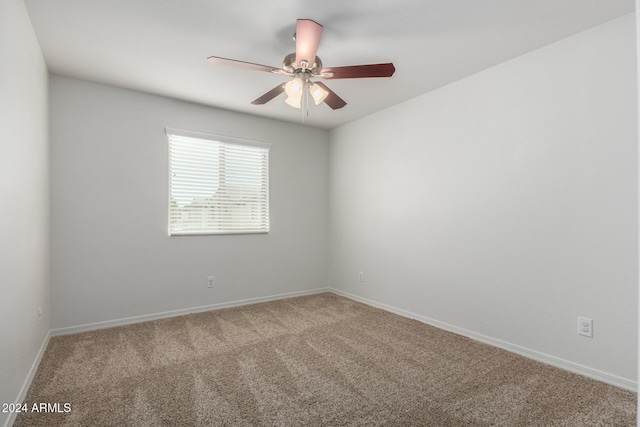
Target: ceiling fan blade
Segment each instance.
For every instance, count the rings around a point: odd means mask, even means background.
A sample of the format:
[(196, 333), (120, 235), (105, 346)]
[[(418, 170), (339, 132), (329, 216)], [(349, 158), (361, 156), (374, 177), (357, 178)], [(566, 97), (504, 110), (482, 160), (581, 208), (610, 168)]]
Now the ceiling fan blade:
[[(374, 64), (349, 66), (324, 68), (320, 72), (321, 76), (326, 79), (336, 79), (359, 78), (386, 77), (391, 77), (395, 71), (395, 66), (391, 63), (384, 63), (380, 64)], [(329, 74), (334, 74), (330, 76)]]
[(316, 81), (315, 84), (321, 87), (329, 93), (323, 102), (327, 105), (334, 110), (344, 107), (347, 103), (334, 92), (321, 82)]
[(219, 57), (212, 56), (206, 59), (212, 64), (217, 65), (231, 66), (238, 68), (251, 69), (260, 71), (273, 72), (273, 70), (277, 70), (278, 68), (268, 66), (264, 65), (247, 62)]
[(285, 84), (280, 84), (271, 90), (261, 96), (255, 100), (251, 102), (251, 104), (256, 105), (261, 105), (265, 104), (277, 96), (285, 91)]
[(300, 65), (302, 61), (306, 61), (309, 69), (313, 66), (316, 56), (323, 28), (323, 26), (309, 19), (298, 19), (296, 26), (296, 59), (295, 61), (297, 65)]

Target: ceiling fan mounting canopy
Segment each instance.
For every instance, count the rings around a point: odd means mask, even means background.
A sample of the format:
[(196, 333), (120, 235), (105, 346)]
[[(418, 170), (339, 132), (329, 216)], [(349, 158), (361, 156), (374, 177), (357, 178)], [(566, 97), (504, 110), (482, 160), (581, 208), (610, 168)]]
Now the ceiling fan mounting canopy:
[(308, 89), (316, 104), (323, 102), (335, 110), (345, 106), (346, 102), (321, 82), (314, 82), (310, 78), (337, 79), (385, 77), (391, 77), (395, 71), (394, 65), (390, 63), (360, 65), (324, 68), (321, 59), (316, 55), (319, 45), (323, 27), (311, 19), (297, 19), (295, 36), (296, 50), (284, 57), (282, 68), (271, 67), (259, 64), (212, 56), (208, 58), (209, 62), (215, 65), (225, 65), (240, 68), (271, 72), (295, 78), (286, 84), (280, 84), (251, 103), (255, 105), (263, 105), (285, 91), (288, 96), (285, 103), (296, 108), (300, 108), (303, 90), (292, 91), (292, 87), (301, 85), (301, 89)]

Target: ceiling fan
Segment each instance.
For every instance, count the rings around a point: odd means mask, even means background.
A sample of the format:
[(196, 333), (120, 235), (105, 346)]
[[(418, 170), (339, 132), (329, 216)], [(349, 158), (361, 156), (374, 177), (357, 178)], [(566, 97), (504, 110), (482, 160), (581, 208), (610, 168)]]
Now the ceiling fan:
[(316, 55), (322, 34), (323, 26), (310, 19), (298, 19), (294, 36), (296, 44), (296, 51), (287, 55), (284, 59), (282, 68), (274, 67), (236, 60), (212, 56), (208, 58), (209, 62), (215, 65), (223, 65), (269, 72), (294, 77), (289, 82), (280, 84), (253, 101), (252, 104), (257, 105), (265, 104), (284, 92), (287, 96), (285, 102), (295, 108), (300, 108), (303, 104), (303, 97), (308, 91), (317, 106), (323, 102), (335, 110), (345, 106), (346, 102), (321, 82), (311, 80), (316, 78), (331, 79), (390, 77), (395, 73), (395, 66), (391, 63), (387, 63), (323, 68), (322, 60)]

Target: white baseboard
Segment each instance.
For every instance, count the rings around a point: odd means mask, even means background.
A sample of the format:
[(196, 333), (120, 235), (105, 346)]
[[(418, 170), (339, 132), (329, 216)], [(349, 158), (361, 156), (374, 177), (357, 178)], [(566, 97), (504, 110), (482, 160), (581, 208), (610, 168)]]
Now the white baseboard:
[(310, 295), (326, 292), (330, 292), (330, 288), (320, 288), (311, 290), (294, 292), (269, 296), (246, 299), (189, 308), (157, 313), (86, 324), (50, 330), (52, 337), (96, 330), (156, 320), (189, 314), (234, 307), (258, 303), (301, 296)]
[[(27, 377), (24, 382), (21, 388), (17, 397), (13, 402), (23, 402), (34, 378), (38, 368), (48, 344), (51, 336), (50, 330), (46, 335), (33, 363), (32, 364)], [(18, 414), (17, 412), (10, 412), (9, 418), (5, 422), (4, 427), (9, 427), (13, 425)]]
[(494, 338), (446, 323), (362, 297), (358, 296), (336, 289), (330, 288), (329, 291), (341, 296), (412, 319), (419, 321), (423, 323), (467, 337), (523, 356), (561, 369), (575, 373), (634, 392), (638, 392), (638, 382), (585, 366), (566, 360)]

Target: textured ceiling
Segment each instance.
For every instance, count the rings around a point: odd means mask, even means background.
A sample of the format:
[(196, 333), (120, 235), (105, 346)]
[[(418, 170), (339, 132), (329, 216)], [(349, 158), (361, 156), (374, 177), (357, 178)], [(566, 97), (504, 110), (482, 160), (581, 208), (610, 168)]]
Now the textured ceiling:
[(238, 0), (231, 2), (204, 0), (25, 0), (49, 70), (54, 73), (190, 101), (212, 106), (294, 122), (302, 122), (300, 111), (286, 106), (282, 95), (264, 106), (250, 105), (251, 101), (285, 80), (284, 76), (256, 71), (212, 66), (205, 59), (213, 55), (279, 67), (285, 55), (295, 50), (293, 35), (297, 18), (310, 18), (323, 25), (324, 30), (318, 53), (326, 67), (385, 62), (393, 62), (398, 70), (391, 79), (328, 80), (324, 82), (349, 104), (336, 112), (323, 105), (311, 107), (304, 123), (323, 128), (332, 128), (411, 98), (581, 31), (634, 11), (634, 0), (372, 0), (326, 1), (286, 0), (278, 1)]

